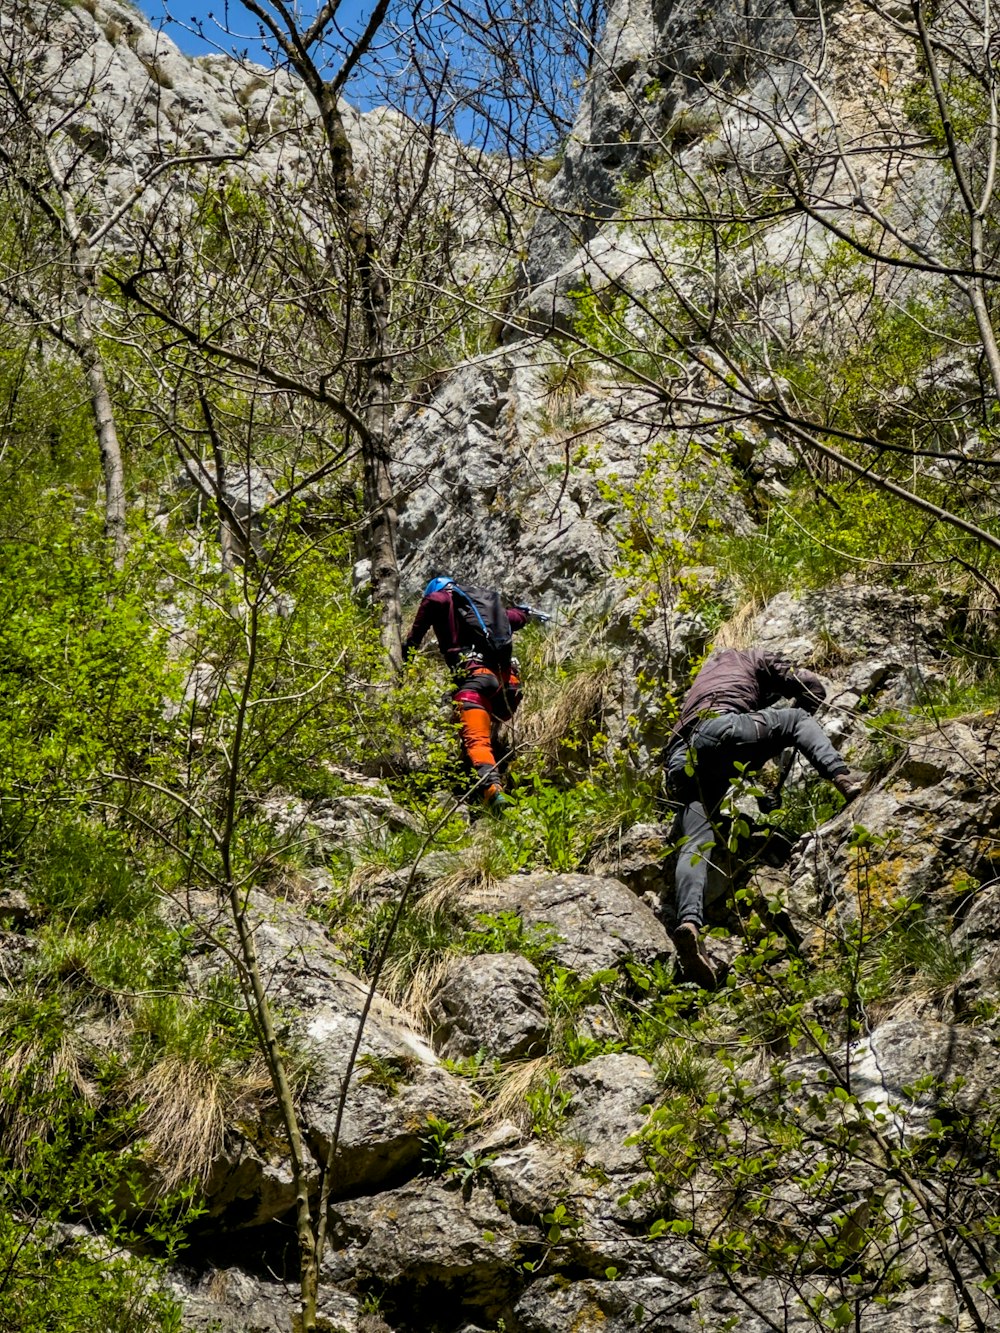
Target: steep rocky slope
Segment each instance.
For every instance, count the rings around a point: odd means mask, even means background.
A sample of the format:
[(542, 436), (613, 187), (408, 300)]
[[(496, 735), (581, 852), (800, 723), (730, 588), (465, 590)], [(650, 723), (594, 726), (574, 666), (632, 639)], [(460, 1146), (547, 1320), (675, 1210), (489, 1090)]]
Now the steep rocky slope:
[[(707, 341), (668, 353), (685, 386), (664, 395), (661, 369), (579, 334), (580, 285), (646, 302), (624, 312), (637, 338), (684, 238), (636, 220), (626, 185), (666, 193), (675, 167), (769, 171), (756, 130), (795, 107), (813, 130), (826, 112), (799, 68), (811, 23), (784, 11), (616, 5), (577, 125), (529, 245), (525, 288), (499, 347), (458, 367), (399, 411), (396, 426), (402, 568), (410, 595), (438, 568), (498, 582), (555, 613), (549, 644), (605, 672), (586, 720), (595, 754), (633, 753), (648, 777), (663, 736), (666, 702), (709, 641), (762, 644), (821, 671), (830, 688), (823, 724), (869, 780), (850, 810), (799, 768), (786, 781), (783, 813), (761, 819), (751, 792), (739, 797), (730, 849), (713, 868), (712, 949), (728, 980), (714, 996), (677, 985), (670, 937), (672, 828), (665, 808), (576, 830), (575, 808), (517, 811), (500, 831), (482, 821), (437, 847), (395, 786), (363, 773), (364, 740), (338, 794), (314, 795), (315, 773), (253, 810), (255, 847), (296, 852), (247, 905), (265, 984), (297, 1064), (296, 1098), (315, 1176), (332, 1161), (320, 1286), (320, 1326), (343, 1333), (449, 1333), (877, 1327), (888, 1332), (995, 1327), (1000, 956), (1000, 779), (995, 711), (959, 709), (962, 648), (993, 643), (989, 605), (951, 571), (944, 589), (852, 557), (852, 573), (762, 594), (710, 559), (712, 533), (766, 546), (772, 503), (789, 499), (802, 460), (771, 418), (730, 430), (733, 399), (747, 393)], [(54, 115), (94, 72), (104, 93), (83, 144), (112, 200), (163, 151), (242, 153), (265, 130), (252, 170), (273, 178), (311, 160), (284, 132), (302, 113), (293, 84), (214, 58), (191, 64), (120, 5), (102, 3), (65, 19), (78, 44), (72, 62), (57, 52)], [(191, 1329), (269, 1333), (295, 1326), (294, 1174), (281, 1118), (266, 1093), (234, 1101), (200, 1175), (206, 1207), (168, 1277)], [(189, 941), (180, 988), (196, 994), (226, 974), (235, 939), (216, 894), (194, 881), (158, 886), (164, 919)], [(4, 889), (3, 977), (10, 990), (27, 974), (43, 931), (28, 886)], [(817, 314), (818, 282), (793, 264), (789, 282), (767, 275), (794, 339), (808, 325), (835, 342), (841, 313)], [(350, 116), (373, 181), (392, 159), (392, 115)], [(150, 1143), (137, 1196), (149, 1201), (169, 1173), (169, 1143), (144, 1124)], [(899, 212), (919, 215), (940, 179), (921, 165), (895, 191)], [(794, 220), (783, 234), (793, 251), (830, 259), (830, 231)], [(373, 981), (368, 978), (395, 908), (410, 935)], [(114, 1050), (114, 1040), (89, 1011), (81, 1024), (90, 1053)], [(531, 817), (545, 826), (545, 850), (523, 857)], [(115, 118), (134, 128), (110, 153), (102, 138)], [(774, 268), (782, 267), (781, 223), (767, 235)], [(659, 577), (656, 616), (642, 614), (647, 584)], [(705, 87), (723, 92), (705, 131)], [(811, 472), (815, 493), (838, 480)]]
[[(769, 1169), (753, 1177), (772, 1201), (755, 1213), (762, 1228), (779, 1216), (808, 1243), (836, 1234), (849, 1199), (888, 1209), (877, 1262), (897, 1274), (891, 1296), (859, 1307), (860, 1327), (934, 1328), (963, 1317), (948, 1254), (935, 1239), (935, 1216), (908, 1212), (887, 1153), (918, 1142), (944, 1104), (953, 1122), (990, 1126), (998, 1049), (994, 1036), (998, 817), (996, 723), (992, 715), (945, 722), (898, 741), (895, 756), (872, 752), (852, 699), (906, 698), (908, 673), (941, 664), (933, 643), (919, 637), (914, 605), (884, 589), (847, 589), (836, 606), (844, 639), (829, 718), (854, 758), (874, 761), (870, 789), (855, 806), (785, 844), (774, 866), (736, 858), (728, 870), (750, 893), (735, 916), (726, 876), (712, 918), (723, 929), (709, 947), (731, 968), (730, 987), (720, 998), (682, 999), (652, 1044), (641, 1040), (629, 1013), (658, 1003), (633, 983), (671, 961), (672, 949), (657, 913), (670, 894), (664, 862), (670, 826), (647, 824), (598, 852), (589, 873), (517, 875), (483, 890), (429, 870), (418, 892), (473, 926), (481, 913), (517, 913), (531, 962), (511, 937), (504, 951), (455, 955), (432, 985), (423, 1037), (384, 1004), (369, 1022), (361, 1051), (382, 1062), (401, 1061), (376, 1094), (371, 1060), (349, 1095), (324, 1273), (324, 1304), (336, 1328), (375, 1327), (356, 1313), (359, 1299), (391, 1328), (600, 1328), (667, 1327), (683, 1331), (735, 1315), (739, 1327), (814, 1326), (800, 1300), (842, 1308), (841, 1261), (763, 1277), (715, 1275), (710, 1238), (735, 1200), (707, 1138), (703, 1168), (674, 1181), (672, 1148), (658, 1138), (669, 1110), (693, 1086), (728, 1087), (725, 1065), (712, 1066), (731, 1044), (799, 1040), (768, 1120), (777, 1066), (736, 1063), (743, 1081), (724, 1120), (731, 1147), (805, 1113), (804, 1103), (822, 1116), (789, 1155), (779, 1197)], [(323, 1078), (336, 1079), (353, 1026), (355, 982), (320, 961), (323, 942), (286, 902), (280, 929), (267, 928), (268, 968), (298, 1007), (321, 1074), (303, 1104), (309, 1135), (322, 1145), (332, 1112)], [(200, 1253), (212, 1263), (192, 1295), (191, 1311), (227, 1327), (282, 1328), (279, 1296), (266, 1284), (250, 1287), (216, 1247), (230, 1225), (259, 1225), (282, 1207), (280, 1161), (258, 1159), (251, 1148), (240, 1153), (238, 1196), (220, 1164), (213, 1176), (212, 1223)], [(844, 1005), (852, 992), (833, 959), (861, 957), (877, 938), (895, 931), (913, 947), (909, 965), (857, 1025)], [(765, 995), (755, 996), (755, 912), (784, 915), (784, 964), (815, 970), (806, 1019), (786, 1015), (780, 965)], [(570, 1033), (573, 1067), (553, 1070), (526, 1102), (503, 1097), (501, 1079), (480, 1077), (496, 1059), (508, 1068), (565, 1049)], [(807, 605), (779, 598), (747, 632), (788, 650), (818, 625)], [(337, 810), (312, 811), (319, 863), (340, 846)], [(972, 1223), (958, 1158), (948, 1226)], [(475, 1111), (464, 1079), (438, 1065), (432, 1048), (456, 1061), (473, 1055)], [(826, 1121), (856, 1116), (846, 1163), (843, 1141)], [(665, 1188), (678, 1234), (649, 1226), (664, 1215)], [(873, 1158), (860, 1146), (867, 1131), (882, 1148)], [(208, 1298), (226, 1289), (237, 1308)], [(811, 785), (802, 800), (823, 799)]]

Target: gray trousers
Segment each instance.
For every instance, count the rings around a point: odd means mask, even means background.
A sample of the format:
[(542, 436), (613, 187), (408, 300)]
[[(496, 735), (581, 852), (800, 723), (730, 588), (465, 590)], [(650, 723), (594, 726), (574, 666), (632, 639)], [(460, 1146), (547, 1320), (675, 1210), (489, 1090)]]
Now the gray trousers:
[(753, 772), (788, 747), (796, 748), (825, 779), (847, 770), (847, 765), (815, 719), (802, 708), (767, 708), (751, 713), (726, 713), (697, 722), (686, 741), (674, 745), (667, 755), (666, 770), (671, 788), (682, 804), (680, 819), (681, 843), (675, 871), (675, 908), (678, 923), (690, 922), (699, 927), (703, 924), (705, 888), (711, 854), (715, 844), (715, 821), (728, 789), (740, 771)]

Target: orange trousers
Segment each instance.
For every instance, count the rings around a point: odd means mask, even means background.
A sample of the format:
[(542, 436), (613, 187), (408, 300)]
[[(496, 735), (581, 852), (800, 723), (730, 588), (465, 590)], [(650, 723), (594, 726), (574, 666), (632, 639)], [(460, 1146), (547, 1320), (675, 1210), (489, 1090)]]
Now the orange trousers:
[(489, 802), (502, 790), (495, 752), (493, 718), (488, 708), (465, 700), (456, 702), (463, 762), (476, 774), (479, 794), (484, 802)]
[(460, 730), (460, 739), (463, 764), (476, 775), (478, 792), (486, 804), (502, 791), (502, 782), (496, 754), (497, 746), (496, 721), (510, 719), (520, 700), (520, 683), (514, 670), (503, 670), (498, 675), (482, 664), (469, 666), (454, 696), (456, 715)]

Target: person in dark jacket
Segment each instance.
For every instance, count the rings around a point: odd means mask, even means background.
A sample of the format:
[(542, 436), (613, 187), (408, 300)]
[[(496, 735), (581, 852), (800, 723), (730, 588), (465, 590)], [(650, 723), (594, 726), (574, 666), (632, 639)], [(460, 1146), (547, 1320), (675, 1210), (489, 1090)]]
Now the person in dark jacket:
[[(509, 802), (503, 791), (503, 781), (498, 760), (498, 724), (511, 719), (520, 703), (522, 695), (517, 659), (488, 660), (488, 655), (468, 641), (470, 636), (461, 617), (457, 615), (450, 577), (440, 576), (428, 583), (409, 632), (403, 642), (404, 661), (420, 645), (429, 630), (433, 631), (456, 686), (453, 698), (459, 729), (462, 761), (465, 768), (476, 776), (476, 789), (488, 809), (499, 813)], [(527, 623), (532, 613), (528, 607), (514, 606), (505, 609), (511, 630), (516, 631)]]
[[(675, 874), (677, 924), (673, 936), (684, 978), (712, 990), (718, 979), (700, 941), (709, 858), (715, 843), (714, 822), (730, 785), (740, 771), (754, 771), (788, 747), (793, 747), (850, 802), (859, 795), (863, 784), (850, 770), (813, 715), (827, 695), (824, 684), (814, 673), (794, 666), (774, 653), (755, 648), (746, 650), (727, 649), (712, 653), (692, 683), (668, 743), (666, 758), (667, 783), (680, 803), (681, 844)], [(791, 699), (793, 707), (772, 706), (781, 698)]]

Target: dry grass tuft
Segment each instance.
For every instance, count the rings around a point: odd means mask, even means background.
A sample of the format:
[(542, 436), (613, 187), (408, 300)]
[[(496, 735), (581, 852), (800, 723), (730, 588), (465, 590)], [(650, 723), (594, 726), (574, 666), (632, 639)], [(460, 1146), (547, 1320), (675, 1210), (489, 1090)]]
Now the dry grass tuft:
[(379, 885), (398, 871), (394, 871), (383, 862), (373, 861), (359, 861), (351, 867), (347, 885), (348, 896), (365, 901), (369, 898), (371, 889)]
[(493, 827), (485, 819), (473, 829), (469, 845), (457, 860), (454, 870), (438, 879), (421, 897), (417, 905), (417, 911), (431, 915), (452, 909), (471, 896), (478, 901), (494, 899), (502, 901), (497, 887), (511, 873), (509, 859), (504, 849), (498, 844)]
[(516, 751), (539, 755), (547, 767), (557, 765), (566, 738), (580, 731), (585, 725), (601, 716), (614, 669), (605, 663), (586, 672), (579, 672), (551, 683), (542, 683), (528, 692), (524, 705), (517, 715), (514, 733)]
[(763, 601), (755, 597), (741, 605), (727, 621), (716, 632), (712, 646), (717, 649), (746, 649), (754, 644), (753, 622), (763, 606)]
[(139, 1122), (139, 1130), (147, 1141), (149, 1155), (157, 1167), (160, 1193), (167, 1194), (188, 1180), (205, 1180), (223, 1147), (226, 1122), (245, 1104), (272, 1096), (271, 1081), (262, 1058), (234, 1070), (226, 1067), (214, 1068), (206, 1063), (170, 1053), (159, 1059), (133, 1087), (132, 1096), (145, 1104)]
[(549, 1074), (558, 1071), (559, 1067), (554, 1056), (548, 1054), (511, 1065), (483, 1081), (486, 1106), (485, 1122), (487, 1126), (511, 1120), (523, 1130), (530, 1126), (530, 1115), (526, 1099), (528, 1092), (542, 1084)]
[(19, 1095), (16, 1105), (0, 1102), (0, 1141), (16, 1168), (25, 1169), (31, 1160), (35, 1143), (47, 1135), (51, 1127), (48, 1106), (70, 1094), (93, 1106), (99, 1101), (97, 1087), (86, 1074), (80, 1050), (80, 1040), (73, 1028), (66, 1028), (54, 1042), (51, 1035), (27, 1037), (12, 1044), (7, 1039), (0, 1061), (0, 1084), (18, 1089)]
[(430, 1032), (430, 1003), (445, 978), (455, 955), (445, 954), (434, 956), (413, 966), (412, 960), (405, 958), (388, 963), (382, 974), (380, 988), (387, 999), (405, 1011), (423, 1033)]

